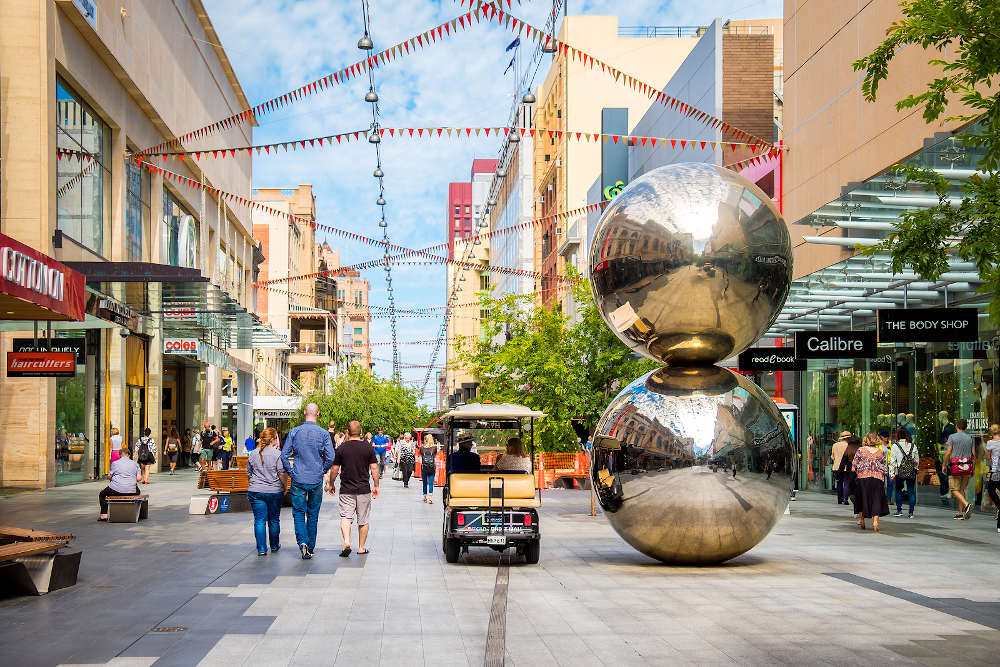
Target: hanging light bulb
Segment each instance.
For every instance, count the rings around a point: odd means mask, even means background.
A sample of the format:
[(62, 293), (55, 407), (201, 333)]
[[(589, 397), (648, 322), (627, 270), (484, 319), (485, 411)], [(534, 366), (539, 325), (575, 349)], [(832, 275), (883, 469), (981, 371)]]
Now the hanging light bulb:
[(380, 134), (377, 128), (373, 128), (368, 135), (368, 141), (373, 144), (380, 143), (381, 139)]
[(555, 53), (557, 50), (556, 41), (551, 37), (546, 37), (546, 41), (541, 47), (541, 52), (548, 54)]
[(379, 227), (385, 228), (386, 226), (387, 228), (387, 223), (385, 219), (383, 218), (382, 218), (379, 223)]
[(536, 102), (536, 98), (534, 94), (530, 90), (525, 93), (521, 101), (526, 104), (532, 104)]
[(517, 128), (512, 128), (508, 136), (508, 141), (511, 143), (516, 143), (520, 142), (520, 135)]
[(361, 39), (358, 40), (357, 47), (361, 50), (369, 50), (373, 49), (373, 43), (366, 31)]
[(379, 98), (373, 87), (370, 87), (369, 91), (365, 95), (364, 100), (369, 103), (376, 103)]
[(376, 205), (382, 206), (386, 205), (386, 200), (381, 195), (376, 201)]
[(496, 171), (496, 176), (499, 178), (504, 178), (506, 175), (506, 171), (503, 167), (498, 167)]
[(377, 178), (381, 178), (384, 177), (384, 173), (381, 167), (377, 167), (374, 171), (373, 173), (373, 177)]
[(459, 282), (465, 282), (466, 280), (466, 278), (464, 274), (462, 274), (459, 280)]

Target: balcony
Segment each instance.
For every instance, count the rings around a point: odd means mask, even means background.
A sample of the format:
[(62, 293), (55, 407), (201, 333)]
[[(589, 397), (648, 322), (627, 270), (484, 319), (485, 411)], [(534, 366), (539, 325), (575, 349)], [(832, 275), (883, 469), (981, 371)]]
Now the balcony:
[(313, 342), (293, 341), (289, 344), (290, 350), (288, 361), (289, 366), (302, 367), (313, 369), (317, 367), (335, 364), (335, 358), (332, 346), (325, 342)]

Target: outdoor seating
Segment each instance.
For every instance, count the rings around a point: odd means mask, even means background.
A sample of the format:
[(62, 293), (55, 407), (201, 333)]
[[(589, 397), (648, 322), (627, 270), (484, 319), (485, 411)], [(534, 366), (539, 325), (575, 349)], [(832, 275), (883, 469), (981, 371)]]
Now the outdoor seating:
[(124, 522), (129, 523), (135, 523), (148, 518), (148, 494), (139, 494), (124, 496), (108, 496), (106, 500), (108, 504), (108, 521), (112, 523)]
[(81, 555), (80, 551), (59, 553), (60, 549), (68, 547), (68, 542), (76, 538), (71, 534), (60, 534), (0, 525), (0, 591), (16, 594), (39, 595), (76, 584)]

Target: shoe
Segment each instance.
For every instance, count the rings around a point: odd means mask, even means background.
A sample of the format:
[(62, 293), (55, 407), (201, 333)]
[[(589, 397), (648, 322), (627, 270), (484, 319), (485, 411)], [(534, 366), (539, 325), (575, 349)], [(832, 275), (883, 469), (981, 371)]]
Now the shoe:
[(960, 513), (953, 515), (953, 519), (957, 520), (961, 520), (964, 518), (962, 514)]
[(301, 559), (307, 560), (312, 558), (312, 554), (306, 545), (302, 544), (301, 546), (300, 544)]
[(908, 519), (912, 519), (914, 518), (914, 514), (913, 513), (909, 513), (907, 517)]
[(279, 546), (271, 548), (271, 552), (273, 553), (279, 551), (281, 547)]
[(896, 517), (902, 517), (903, 515), (901, 511), (897, 511), (893, 516)]
[(974, 507), (971, 503), (967, 504), (962, 513), (963, 515), (963, 519), (966, 520), (970, 519), (974, 509)]
[(263, 557), (268, 555), (268, 552), (266, 551), (262, 551), (264, 552), (258, 552), (258, 557)]

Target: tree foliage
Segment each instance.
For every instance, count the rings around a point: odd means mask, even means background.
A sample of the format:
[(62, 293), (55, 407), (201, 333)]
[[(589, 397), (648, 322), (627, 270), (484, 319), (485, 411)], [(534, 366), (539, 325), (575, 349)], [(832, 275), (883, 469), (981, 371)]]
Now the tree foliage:
[(974, 122), (956, 136), (963, 144), (982, 150), (976, 173), (962, 185), (960, 201), (953, 201), (952, 186), (945, 177), (927, 168), (897, 165), (897, 169), (909, 183), (921, 183), (936, 194), (939, 203), (929, 208), (904, 212), (883, 242), (864, 251), (868, 254), (889, 252), (895, 273), (909, 266), (926, 280), (937, 280), (947, 270), (949, 254), (953, 252), (966, 261), (974, 262), (984, 282), (983, 291), (992, 293), (990, 318), (1000, 324), (1000, 272), (997, 268), (1000, 257), (1000, 181), (996, 172), (1000, 159), (1000, 95), (995, 84), (1000, 70), (1000, 3), (993, 0), (902, 0), (903, 19), (891, 25), (886, 38), (872, 53), (852, 63), (856, 71), (864, 70), (863, 94), (868, 101), (875, 101), (880, 83), (888, 78), (890, 63), (900, 50), (914, 45), (941, 55), (928, 61), (942, 72), (923, 89), (896, 102), (897, 110), (922, 107), (925, 121), (932, 124), (942, 118), (949, 104), (961, 101), (971, 112), (946, 119)]
[(394, 381), (382, 379), (357, 366), (351, 366), (343, 375), (329, 382), (326, 391), (317, 390), (306, 395), (298, 412), (292, 421), (295, 426), (304, 422), (304, 406), (314, 401), (320, 408), (319, 423), (325, 426), (331, 419), (336, 422), (338, 430), (346, 430), (349, 421), (355, 419), (361, 421), (363, 432), (374, 432), (380, 427), (384, 428), (387, 434), (396, 435), (422, 425), (430, 419), (426, 410), (419, 406), (417, 393), (407, 389)]
[(548, 416), (537, 424), (536, 445), (546, 451), (573, 451), (579, 446), (570, 420), (580, 418), (588, 429), (595, 424), (611, 398), (620, 388), (657, 364), (636, 358), (604, 324), (585, 283), (577, 280), (572, 292), (581, 318), (575, 323), (554, 308), (534, 307), (531, 295), (507, 295), (500, 299), (484, 299), (483, 307), (490, 313), (482, 323), (483, 335), (480, 339), (462, 341), (458, 364), (476, 375), (480, 383), (479, 391), (481, 400), (516, 403), (544, 411)]

